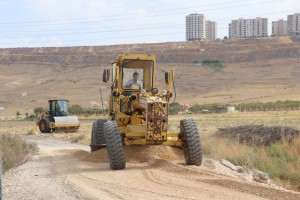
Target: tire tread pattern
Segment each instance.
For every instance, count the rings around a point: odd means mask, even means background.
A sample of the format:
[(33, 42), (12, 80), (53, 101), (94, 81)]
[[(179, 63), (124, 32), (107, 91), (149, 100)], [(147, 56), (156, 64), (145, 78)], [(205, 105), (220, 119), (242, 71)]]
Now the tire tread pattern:
[(118, 127), (117, 123), (114, 121), (107, 121), (104, 125), (104, 131), (106, 143), (106, 145), (108, 152), (108, 156), (110, 161), (110, 165), (111, 169), (116, 170), (124, 169), (126, 165), (125, 157), (122, 139)]
[(184, 141), (183, 147), (186, 163), (188, 165), (195, 165), (200, 166), (202, 163), (202, 153), (200, 135), (199, 131), (195, 122), (193, 119), (184, 119), (180, 121), (181, 134), (182, 132)]

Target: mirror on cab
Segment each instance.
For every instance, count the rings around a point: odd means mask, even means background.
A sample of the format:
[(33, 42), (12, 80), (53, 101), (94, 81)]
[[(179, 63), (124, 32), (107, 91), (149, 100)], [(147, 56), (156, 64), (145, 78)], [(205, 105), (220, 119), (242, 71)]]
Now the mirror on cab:
[(169, 73), (167, 72), (165, 72), (165, 81), (167, 85), (169, 82)]
[(110, 77), (110, 70), (108, 69), (104, 69), (103, 74), (103, 82), (108, 82)]

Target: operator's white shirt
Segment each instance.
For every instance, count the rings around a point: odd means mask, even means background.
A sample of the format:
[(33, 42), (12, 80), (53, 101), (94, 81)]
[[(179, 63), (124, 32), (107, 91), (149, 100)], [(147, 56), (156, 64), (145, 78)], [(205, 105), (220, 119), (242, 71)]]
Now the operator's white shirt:
[(135, 84), (139, 85), (140, 89), (143, 89), (143, 85), (141, 81), (137, 80), (138, 81), (134, 81), (132, 78), (130, 81), (129, 79), (125, 86), (125, 88), (129, 88), (131, 86), (129, 85)]

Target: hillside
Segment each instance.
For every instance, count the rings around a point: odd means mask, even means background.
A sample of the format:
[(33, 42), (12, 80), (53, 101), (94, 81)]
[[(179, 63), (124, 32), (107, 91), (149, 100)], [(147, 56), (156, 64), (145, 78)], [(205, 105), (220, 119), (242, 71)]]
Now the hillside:
[[(80, 47), (25, 48), (0, 49), (0, 106), (6, 109), (0, 112), (0, 116), (14, 116), (18, 109), (22, 114), (31, 113), (33, 108), (47, 105), (47, 98), (68, 98), (72, 104), (80, 104), (86, 107), (94, 106), (100, 103), (99, 89), (101, 87), (105, 97), (107, 97), (109, 85), (101, 82), (102, 70), (109, 65), (121, 52), (138, 53), (147, 53), (156, 54), (158, 62), (157, 79), (157, 87), (163, 86), (163, 72), (175, 66), (176, 79), (177, 101), (185, 104), (215, 102), (231, 103), (257, 101), (271, 101), (291, 99), (300, 101), (300, 37), (282, 37), (278, 38), (268, 38), (225, 40), (213, 42), (182, 42), (147, 44), (118, 45), (106, 46)], [(219, 60), (225, 67), (220, 71), (201, 65), (201, 62), (205, 60)]]

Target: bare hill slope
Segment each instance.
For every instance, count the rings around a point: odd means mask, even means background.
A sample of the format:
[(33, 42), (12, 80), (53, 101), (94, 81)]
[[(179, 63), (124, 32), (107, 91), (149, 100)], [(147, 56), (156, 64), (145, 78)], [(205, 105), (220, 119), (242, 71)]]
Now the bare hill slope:
[[(47, 98), (69, 98), (72, 104), (80, 104), (84, 106), (94, 106), (100, 102), (99, 89), (101, 87), (106, 98), (108, 91), (109, 85), (101, 83), (101, 75), (103, 68), (109, 66), (120, 52), (157, 54), (158, 66), (157, 87), (163, 86), (163, 72), (174, 66), (176, 70), (176, 79), (177, 101), (187, 104), (198, 102), (198, 103), (217, 102), (230, 103), (256, 101), (271, 101), (291, 99), (300, 100), (300, 37), (281, 37), (279, 38), (241, 39), (233, 40), (224, 40), (213, 42), (183, 42), (148, 44), (117, 45), (109, 46), (77, 47), (25, 48), (0, 49), (0, 107), (4, 107), (5, 111), (0, 111), (0, 116), (13, 116), (18, 109), (22, 115), (26, 112), (31, 113), (33, 108), (46, 105)], [(220, 71), (201, 65), (202, 61), (207, 59), (219, 61), (226, 67)]]

